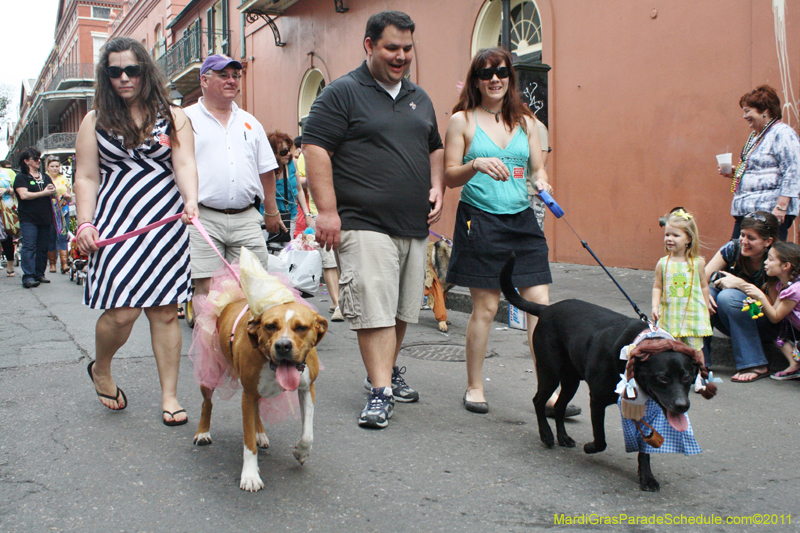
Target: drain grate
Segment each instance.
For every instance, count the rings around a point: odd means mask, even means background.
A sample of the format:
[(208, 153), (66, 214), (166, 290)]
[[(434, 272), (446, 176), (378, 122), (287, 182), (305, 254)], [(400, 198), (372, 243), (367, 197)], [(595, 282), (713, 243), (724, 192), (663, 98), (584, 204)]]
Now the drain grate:
[[(432, 361), (457, 362), (462, 362), (466, 360), (466, 354), (465, 347), (461, 345), (445, 344), (412, 344), (401, 347), (399, 354), (417, 359)], [(488, 349), (486, 357), (493, 357), (498, 354)]]

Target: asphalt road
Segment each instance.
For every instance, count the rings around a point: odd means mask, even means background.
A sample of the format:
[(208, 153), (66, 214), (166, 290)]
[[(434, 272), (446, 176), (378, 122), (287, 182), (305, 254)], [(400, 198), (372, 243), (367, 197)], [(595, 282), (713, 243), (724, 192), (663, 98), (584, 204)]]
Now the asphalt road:
[[(657, 494), (638, 490), (635, 454), (625, 454), (617, 409), (607, 409), (608, 450), (593, 456), (584, 454), (581, 446), (591, 438), (586, 386), (582, 385), (574, 401), (585, 413), (567, 424), (579, 447), (546, 449), (540, 443), (531, 401), (537, 384), (524, 333), (496, 325), (488, 347), (496, 354), (485, 363), (486, 389), (492, 412), (485, 416), (466, 412), (461, 405), (466, 378), (463, 362), (434, 360), (436, 354), (463, 347), (467, 314), (450, 312), (450, 333), (438, 333), (431, 311), (423, 311), (420, 324), (409, 328), (406, 352), (426, 359), (401, 355), (399, 364), (407, 367), (406, 379), (422, 395), (419, 404), (398, 404), (389, 428), (376, 432), (359, 428), (355, 421), (365, 402), (364, 373), (354, 333), (343, 323), (333, 323), (318, 349), (324, 368), (318, 380), (314, 447), (304, 467), (295, 462), (290, 451), (300, 434), (299, 421), (290, 420), (267, 429), (272, 447), (258, 457), (265, 489), (253, 494), (238, 489), (242, 452), (239, 396), (215, 402), (211, 447), (192, 446), (201, 400), (188, 358), (182, 358), (179, 396), (191, 419), (188, 425), (169, 429), (160, 422), (160, 393), (146, 319), (142, 316), (112, 369), (130, 402), (128, 410), (114, 414), (100, 405), (85, 370), (94, 353), (94, 324), (99, 314), (79, 303), (82, 289), (59, 274), (50, 274), (54, 282), (28, 291), (20, 286), (20, 278), (0, 278), (0, 297), (4, 318), (0, 325), (0, 531), (163, 532), (259, 531), (388, 532), (514, 532), (548, 530), (603, 531), (797, 531), (800, 515), (797, 447), (800, 440), (800, 382), (729, 383), (732, 368), (714, 368), (725, 382), (711, 402), (692, 394), (691, 420), (703, 453), (697, 456), (653, 455), (653, 470), (663, 489)], [(579, 277), (588, 267), (562, 268), (553, 289), (568, 278), (585, 299), (608, 300)], [(773, 514), (779, 525), (687, 525), (695, 517), (761, 521)], [(188, 350), (192, 331), (183, 323), (183, 355)], [(580, 524), (581, 520), (616, 520), (623, 525)], [(315, 300), (327, 316), (327, 296), (321, 293)], [(646, 280), (652, 273), (630, 273)], [(685, 525), (653, 524), (659, 520)], [(640, 303), (649, 297), (643, 288)]]

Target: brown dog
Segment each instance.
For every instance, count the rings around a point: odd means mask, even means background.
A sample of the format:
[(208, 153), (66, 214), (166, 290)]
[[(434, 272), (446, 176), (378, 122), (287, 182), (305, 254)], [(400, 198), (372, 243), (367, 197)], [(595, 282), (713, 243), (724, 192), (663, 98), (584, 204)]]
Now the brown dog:
[(437, 241), (428, 243), (425, 286), (424, 293), (428, 300), (428, 306), (432, 308), (440, 331), (447, 332), (448, 328), (447, 311), (445, 305), (446, 294), (454, 285), (450, 283), (443, 282), (446, 276), (452, 249), (452, 242), (443, 237)]
[[(293, 451), (294, 457), (303, 465), (309, 454), (313, 443), (314, 384), (319, 372), (319, 362), (315, 347), (327, 332), (328, 321), (304, 305), (296, 303), (283, 304), (270, 308), (257, 317), (252, 317), (249, 311), (243, 312), (247, 302), (243, 300), (228, 304), (217, 319), (221, 351), (242, 385), (242, 414), (244, 449), (244, 459), (240, 485), (241, 489), (255, 492), (264, 487), (257, 463), (257, 447), (268, 448), (269, 442), (259, 415), (258, 399), (274, 397), (285, 391), (298, 390), (302, 427), (302, 434)], [(201, 386), (203, 398), (201, 418), (193, 443), (197, 445), (211, 445), (210, 428), (213, 389)]]

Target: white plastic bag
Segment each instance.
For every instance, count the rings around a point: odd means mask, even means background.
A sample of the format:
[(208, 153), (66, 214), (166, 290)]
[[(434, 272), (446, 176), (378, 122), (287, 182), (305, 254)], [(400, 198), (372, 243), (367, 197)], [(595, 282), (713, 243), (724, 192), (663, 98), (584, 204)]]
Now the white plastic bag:
[(319, 252), (315, 250), (311, 251), (289, 250), (281, 253), (278, 257), (285, 260), (288, 265), (288, 275), (293, 287), (300, 291), (314, 296), (318, 290), (322, 276), (322, 260)]
[(289, 265), (283, 258), (269, 253), (268, 258), (268, 269), (267, 269), (269, 273), (280, 273), (284, 275), (289, 279)]

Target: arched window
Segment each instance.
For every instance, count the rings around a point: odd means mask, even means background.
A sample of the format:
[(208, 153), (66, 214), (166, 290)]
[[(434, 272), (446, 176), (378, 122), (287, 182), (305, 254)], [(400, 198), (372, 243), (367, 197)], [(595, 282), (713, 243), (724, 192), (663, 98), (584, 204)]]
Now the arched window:
[(153, 57), (156, 59), (160, 58), (165, 52), (166, 47), (166, 43), (163, 34), (163, 30), (161, 24), (157, 24), (154, 32), (155, 42), (153, 50)]
[(299, 124), (301, 132), (313, 103), (325, 87), (325, 82), (323, 74), (319, 69), (312, 68), (307, 71), (302, 80), (301, 85), (298, 106), (298, 110)]
[[(510, 0), (510, 14), (511, 26), (510, 30), (511, 52), (514, 53), (524, 61), (541, 61), (542, 43), (542, 34), (541, 21), (538, 9), (534, 1), (528, 0)], [(472, 39), (472, 56), (480, 49), (499, 45), (500, 41), (502, 19), (501, 12), (501, 2), (487, 0), (479, 13)]]

